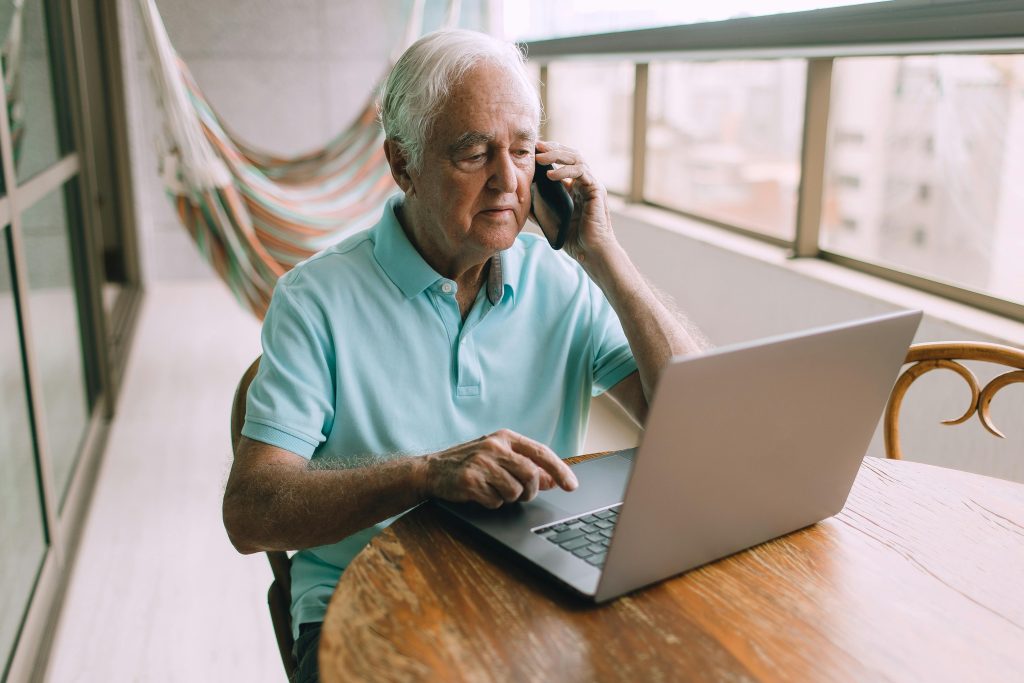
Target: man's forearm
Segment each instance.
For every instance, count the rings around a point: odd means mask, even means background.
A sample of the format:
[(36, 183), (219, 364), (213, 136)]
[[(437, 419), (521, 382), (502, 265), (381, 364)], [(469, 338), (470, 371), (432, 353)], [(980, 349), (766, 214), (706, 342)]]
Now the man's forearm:
[(224, 524), (235, 547), (242, 552), (301, 549), (334, 543), (433, 497), (458, 502), (474, 502), (493, 509), (511, 501), (532, 499), (539, 491), (557, 485), (568, 491), (579, 485), (573, 473), (548, 446), (504, 428), (489, 435), (420, 457), (400, 456), (379, 459), (366, 466), (332, 469), (330, 464), (309, 463), (296, 454), (244, 437), (237, 451), (224, 495)]
[(672, 311), (658, 298), (624, 250), (617, 246), (600, 259), (593, 258), (581, 263), (590, 276), (602, 290), (618, 316), (636, 361), (645, 397), (649, 403), (661, 370), (673, 356), (696, 352), (706, 348), (706, 341), (697, 333), (686, 328), (676, 313)]
[(229, 482), (224, 505), (225, 524), (234, 544), (241, 552), (256, 552), (268, 550), (296, 550), (334, 543), (354, 533), (402, 512), (425, 500), (424, 463), (421, 458), (404, 456), (357, 468), (339, 469), (309, 468), (264, 459), (247, 469), (243, 478)]

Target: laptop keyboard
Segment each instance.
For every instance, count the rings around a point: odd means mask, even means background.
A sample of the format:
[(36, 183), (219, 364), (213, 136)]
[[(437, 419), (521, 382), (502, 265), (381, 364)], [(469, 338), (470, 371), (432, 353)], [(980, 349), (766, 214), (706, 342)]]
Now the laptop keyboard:
[(574, 555), (599, 568), (603, 566), (610, 541), (618, 518), (620, 504), (613, 507), (590, 513), (568, 520), (536, 529), (535, 533)]

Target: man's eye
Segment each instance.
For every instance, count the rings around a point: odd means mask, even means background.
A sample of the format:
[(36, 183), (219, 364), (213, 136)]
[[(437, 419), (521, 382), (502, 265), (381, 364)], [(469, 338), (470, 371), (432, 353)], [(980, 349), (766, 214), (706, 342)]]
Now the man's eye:
[(529, 157), (533, 155), (533, 151), (528, 149), (516, 150), (515, 155), (521, 158)]
[(485, 159), (486, 155), (485, 153), (474, 154), (469, 156), (464, 159), (466, 161), (473, 162), (477, 162), (481, 161)]

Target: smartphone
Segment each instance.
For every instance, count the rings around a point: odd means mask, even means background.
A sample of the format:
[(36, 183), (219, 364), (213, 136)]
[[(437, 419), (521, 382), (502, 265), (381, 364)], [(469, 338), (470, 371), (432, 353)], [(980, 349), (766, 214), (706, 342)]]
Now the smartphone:
[[(532, 192), (533, 203), (531, 207), (531, 215), (541, 228), (552, 248), (557, 250), (563, 247), (569, 232), (569, 225), (574, 206), (572, 198), (561, 181), (549, 179), (546, 174), (553, 166), (538, 163), (535, 167), (534, 183), (535, 188)], [(538, 204), (542, 204), (540, 215), (538, 215)]]

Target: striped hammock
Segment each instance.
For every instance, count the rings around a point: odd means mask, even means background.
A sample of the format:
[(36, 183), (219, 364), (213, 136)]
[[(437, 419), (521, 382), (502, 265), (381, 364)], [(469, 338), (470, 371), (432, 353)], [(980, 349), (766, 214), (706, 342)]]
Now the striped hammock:
[(374, 103), (368, 104), (352, 126), (323, 148), (311, 154), (286, 160), (247, 148), (228, 133), (196, 85), (183, 62), (177, 62), (206, 138), (226, 165), (231, 182), (204, 187), (191, 184), (174, 155), (165, 156), (162, 172), (167, 191), (180, 220), (202, 253), (239, 300), (261, 319), (266, 311), (276, 280), (295, 264), (352, 233), (367, 228), (378, 220), (382, 205), (395, 188), (382, 148), (383, 134), (377, 122)]
[[(396, 190), (383, 150), (383, 133), (376, 121), (376, 106), (372, 98), (352, 124), (321, 149), (306, 155), (285, 159), (257, 151), (235, 138), (221, 121), (171, 45), (154, 0), (138, 0), (154, 66), (154, 77), (164, 116), (165, 132), (160, 169), (164, 185), (181, 221), (204, 256), (242, 304), (262, 319), (267, 309), (276, 280), (299, 261), (376, 222), (386, 198)], [(414, 40), (423, 17), (423, 0), (414, 1), (403, 48)], [(458, 16), (458, 2), (449, 2), (445, 25), (454, 25)]]

